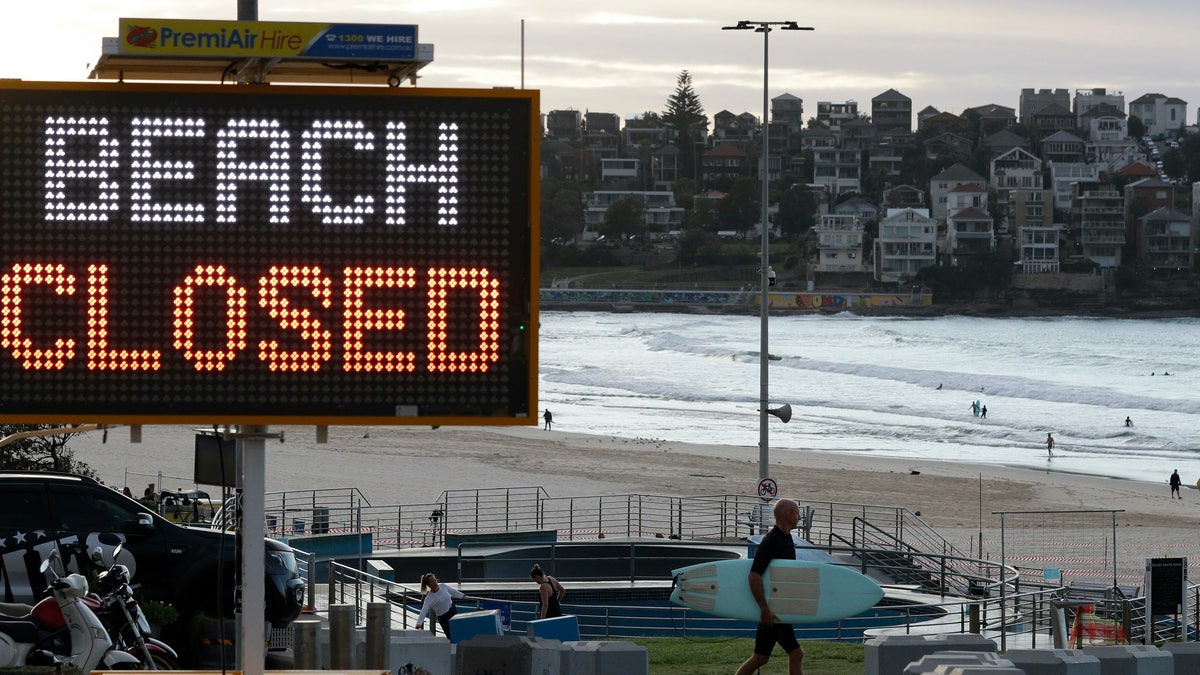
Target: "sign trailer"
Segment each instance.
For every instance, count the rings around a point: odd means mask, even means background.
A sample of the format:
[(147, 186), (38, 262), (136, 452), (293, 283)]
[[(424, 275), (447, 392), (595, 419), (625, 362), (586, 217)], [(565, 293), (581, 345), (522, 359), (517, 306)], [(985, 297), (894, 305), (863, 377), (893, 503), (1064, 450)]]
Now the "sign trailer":
[(0, 422), (171, 424), (528, 424), (536, 407), (538, 99), (536, 91), (310, 87), (0, 82)]

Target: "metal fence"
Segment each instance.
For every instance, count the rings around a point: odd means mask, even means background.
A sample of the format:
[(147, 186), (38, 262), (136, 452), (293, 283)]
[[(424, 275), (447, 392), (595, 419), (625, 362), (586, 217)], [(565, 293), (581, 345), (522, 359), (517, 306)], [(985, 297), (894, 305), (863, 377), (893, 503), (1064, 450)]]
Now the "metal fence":
[[(880, 605), (887, 617), (863, 616), (846, 618), (831, 626), (795, 626), (799, 639), (862, 641), (881, 629), (891, 633), (981, 633), (997, 641), (1001, 648), (1050, 648), (1056, 646), (1055, 633), (1069, 645), (1108, 642), (1103, 636), (1070, 633), (1078, 613), (1085, 612), (1095, 623), (1114, 627), (1123, 640), (1137, 645), (1146, 641), (1145, 598), (1126, 598), (1110, 593), (1081, 598), (1065, 587), (1048, 587), (1022, 580), (1012, 569), (984, 561), (975, 561), (979, 567), (1003, 579), (984, 597), (939, 596), (936, 600), (909, 600), (910, 594), (889, 595)], [(705, 637), (753, 634), (753, 624), (711, 616), (695, 610), (658, 603), (653, 606), (616, 601), (608, 603), (564, 603), (564, 612), (578, 616), (582, 639), (654, 637)], [(418, 588), (409, 584), (392, 582), (347, 565), (331, 563), (327, 582), (311, 585), (313, 608), (321, 612), (338, 603), (356, 606), (358, 621), (364, 622), (368, 603), (388, 603), (393, 628), (414, 628), (422, 598)], [(503, 608), (511, 632), (524, 633), (530, 620), (537, 619), (539, 607), (535, 590), (530, 589), (526, 600), (509, 592), (490, 597), (469, 596), (458, 605), (465, 610)], [(1195, 640), (1200, 631), (1200, 618), (1195, 610), (1200, 599), (1200, 586), (1194, 584), (1188, 588), (1189, 612), (1182, 617), (1155, 617), (1150, 641)], [(967, 585), (971, 580), (952, 580), (954, 566), (945, 564), (944, 556), (913, 554), (917, 557), (929, 557), (926, 568), (947, 570), (942, 586)]]
[[(393, 505), (372, 505), (355, 487), (267, 493), (264, 505), (266, 534), (273, 537), (316, 534), (371, 533), (376, 547), (404, 548), (445, 545), (447, 535), (466, 533), (555, 531), (558, 541), (582, 541), (618, 537), (738, 541), (768, 529), (774, 520), (759, 497), (746, 495), (673, 496), (633, 494), (551, 497), (539, 486), (446, 491), (434, 502)], [(865, 538), (912, 542), (920, 550), (962, 555), (957, 549), (911, 511), (899, 507), (831, 502), (803, 502), (801, 533), (816, 544), (856, 543)], [(864, 533), (862, 523), (871, 523), (871, 534)]]
[[(268, 535), (370, 533), (376, 548), (438, 546), (463, 533), (531, 533), (554, 530), (556, 541), (548, 542), (551, 560), (572, 544), (609, 538), (630, 538), (667, 544), (676, 539), (727, 544), (742, 541), (771, 522), (758, 497), (742, 495), (683, 497), (637, 494), (552, 498), (540, 487), (445, 491), (435, 503), (373, 506), (354, 488), (267, 494), (266, 502)], [(929, 613), (929, 603), (889, 604), (889, 610), (902, 614), (900, 629), (963, 631), (998, 629), (998, 642), (1050, 647), (1052, 634), (1069, 626), (1085, 604), (1098, 625), (1119, 626), (1124, 639), (1138, 643), (1146, 638), (1146, 598), (1129, 596), (1119, 588), (1075, 588), (1052, 584), (1029, 571), (965, 555), (910, 510), (895, 507), (830, 502), (803, 503), (801, 532), (812, 544), (865, 573), (938, 598), (936, 616)], [(309, 554), (300, 556), (309, 584), (308, 598), (318, 609), (333, 603), (353, 603), (363, 612), (367, 602), (384, 601), (393, 604), (393, 626), (410, 626), (420, 599), (412, 586), (391, 582), (338, 562), (328, 562), (328, 576), (307, 573), (322, 561)], [(647, 621), (633, 621), (644, 609), (617, 604), (573, 606), (569, 611), (585, 616), (590, 637), (632, 637), (631, 630), (645, 636)], [(1152, 640), (1195, 639), (1200, 632), (1200, 590), (1191, 585), (1186, 615), (1153, 617)], [(671, 615), (684, 628), (656, 628), (671, 634), (701, 635), (728, 630), (728, 621), (676, 607)], [(629, 545), (630, 579), (642, 579), (639, 569), (654, 567), (653, 550)], [(518, 624), (537, 611), (532, 589), (530, 600), (489, 598), (472, 602), (508, 602)], [(474, 547), (461, 545), (459, 570), (466, 569)], [(846, 635), (862, 629), (847, 624)]]

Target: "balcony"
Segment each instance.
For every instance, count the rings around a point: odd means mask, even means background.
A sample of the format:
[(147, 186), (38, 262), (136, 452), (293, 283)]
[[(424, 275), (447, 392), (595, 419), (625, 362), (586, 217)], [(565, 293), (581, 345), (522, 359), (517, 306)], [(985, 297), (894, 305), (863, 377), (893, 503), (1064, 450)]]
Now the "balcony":
[(1125, 237), (1123, 233), (1101, 233), (1084, 231), (1081, 237), (1081, 241), (1084, 245), (1095, 244), (1107, 244), (1124, 245), (1125, 241)]

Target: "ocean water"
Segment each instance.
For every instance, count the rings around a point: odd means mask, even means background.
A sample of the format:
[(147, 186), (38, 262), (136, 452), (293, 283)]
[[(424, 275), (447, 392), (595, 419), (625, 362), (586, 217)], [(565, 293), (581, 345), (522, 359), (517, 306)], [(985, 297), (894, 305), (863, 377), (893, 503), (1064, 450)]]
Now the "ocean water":
[[(771, 316), (769, 324), (769, 374), (770, 408), (789, 403), (794, 416), (788, 425), (770, 417), (770, 456), (798, 449), (869, 454), (873, 456), (1016, 466), (1163, 483), (1175, 468), (1189, 485), (1200, 477), (1200, 319), (1010, 318), (944, 317), (931, 318), (869, 317), (842, 315)], [(759, 317), (645, 313), (543, 312), (540, 329), (540, 404), (553, 412), (556, 430), (745, 447), (750, 460), (759, 458)], [(988, 407), (986, 420), (973, 415), (970, 406), (976, 400)], [(1046, 456), (1046, 433), (1055, 435), (1055, 458)]]

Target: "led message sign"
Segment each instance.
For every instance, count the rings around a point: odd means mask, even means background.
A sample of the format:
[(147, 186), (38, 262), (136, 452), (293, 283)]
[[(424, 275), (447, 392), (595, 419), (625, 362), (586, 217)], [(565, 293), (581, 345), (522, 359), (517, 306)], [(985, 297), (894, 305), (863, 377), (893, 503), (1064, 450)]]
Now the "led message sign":
[(528, 424), (536, 404), (536, 305), (537, 95), (532, 91), (9, 82), (0, 84), (0, 422), (400, 424)]

